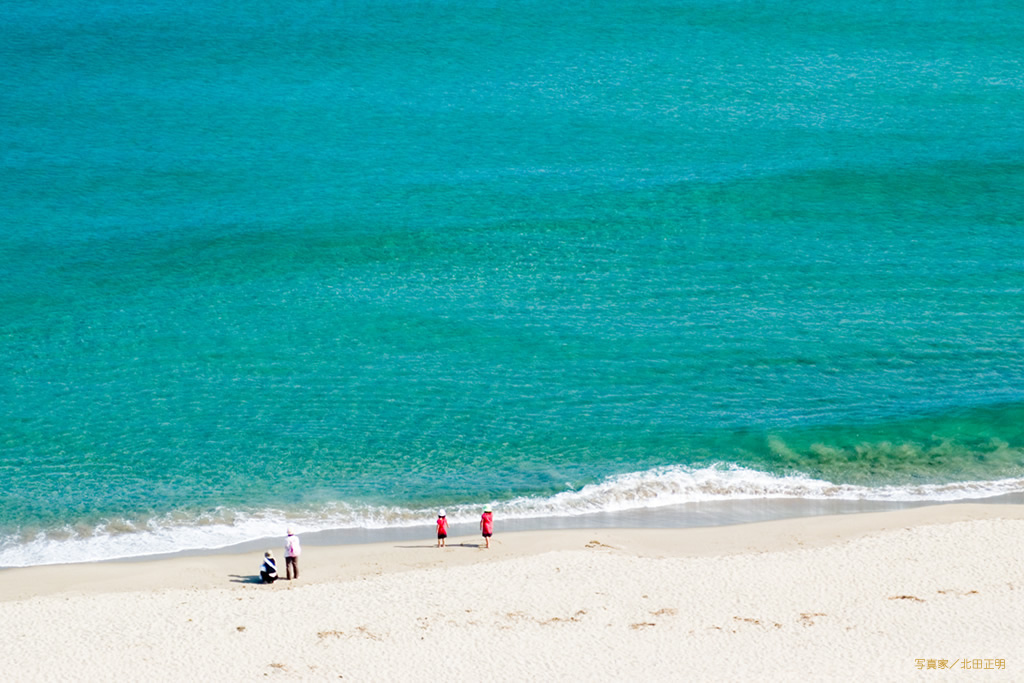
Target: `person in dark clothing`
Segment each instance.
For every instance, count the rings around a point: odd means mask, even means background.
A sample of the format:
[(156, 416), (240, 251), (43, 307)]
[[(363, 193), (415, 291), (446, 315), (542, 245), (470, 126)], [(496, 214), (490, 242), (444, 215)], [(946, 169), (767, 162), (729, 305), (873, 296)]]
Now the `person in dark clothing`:
[(264, 583), (273, 583), (278, 577), (276, 562), (270, 550), (265, 552), (264, 559), (260, 569), (260, 577)]

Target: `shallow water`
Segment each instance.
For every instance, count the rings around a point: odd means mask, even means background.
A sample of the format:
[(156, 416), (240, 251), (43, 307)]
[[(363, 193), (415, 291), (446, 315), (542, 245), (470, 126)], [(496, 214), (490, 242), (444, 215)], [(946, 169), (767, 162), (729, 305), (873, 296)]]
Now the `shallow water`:
[(254, 6), (225, 0), (194, 9), (167, 2), (79, 6), (58, 2), (10, 3), (0, 62), (0, 240), (0, 359), (7, 370), (0, 385), (0, 566), (206, 548), (280, 534), (280, 527), (363, 530), (428, 523), (437, 505), (471, 511), (488, 501), (506, 518), (558, 517), (740, 499), (951, 500), (1024, 491), (1024, 155), (1024, 16), (1013, 3), (958, 4), (642, 2), (624, 3), (321, 2)]

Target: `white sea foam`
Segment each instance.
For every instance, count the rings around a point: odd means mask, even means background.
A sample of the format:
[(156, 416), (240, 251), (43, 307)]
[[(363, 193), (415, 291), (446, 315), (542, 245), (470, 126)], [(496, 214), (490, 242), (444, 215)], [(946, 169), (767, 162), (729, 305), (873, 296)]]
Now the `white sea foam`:
[[(730, 464), (696, 469), (677, 465), (613, 476), (601, 482), (546, 497), (521, 497), (502, 502), (486, 501), (446, 506), (451, 523), (476, 522), (483, 502), (492, 502), (499, 519), (553, 518), (653, 508), (708, 501), (782, 499), (906, 502), (944, 502), (985, 498), (1024, 491), (1024, 479), (1011, 479), (878, 487), (837, 484), (800, 475), (779, 476)], [(302, 533), (343, 529), (381, 529), (432, 525), (437, 510), (379, 506), (354, 506), (338, 503), (300, 512), (279, 510), (242, 511), (222, 509), (198, 519), (183, 519), (181, 515), (170, 515), (141, 523), (121, 520), (108, 522), (86, 532), (69, 528), (41, 533), (30, 539), (14, 536), (0, 539), (0, 567), (33, 566), (168, 554), (185, 551), (223, 548), (243, 542), (278, 537), (287, 526)]]

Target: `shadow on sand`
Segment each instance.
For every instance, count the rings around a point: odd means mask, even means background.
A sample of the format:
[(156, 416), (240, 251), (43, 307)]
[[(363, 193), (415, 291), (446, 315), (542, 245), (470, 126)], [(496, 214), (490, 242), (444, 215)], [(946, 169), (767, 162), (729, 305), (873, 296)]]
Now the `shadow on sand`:
[(231, 582), (235, 583), (254, 584), (263, 584), (260, 575), (235, 575), (229, 575)]
[[(408, 549), (437, 548), (436, 544), (426, 544), (422, 545), (395, 545), (394, 548)], [(472, 548), (479, 548), (483, 546), (483, 544), (477, 543), (458, 543), (454, 544), (447, 544), (445, 548), (455, 548), (459, 547)]]

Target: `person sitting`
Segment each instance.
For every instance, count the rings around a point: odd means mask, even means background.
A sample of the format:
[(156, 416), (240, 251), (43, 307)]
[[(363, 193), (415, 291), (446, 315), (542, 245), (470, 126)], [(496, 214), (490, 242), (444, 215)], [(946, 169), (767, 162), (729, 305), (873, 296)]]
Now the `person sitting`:
[(260, 569), (260, 577), (264, 583), (273, 583), (278, 577), (276, 562), (271, 551), (267, 550), (264, 555), (264, 560)]

